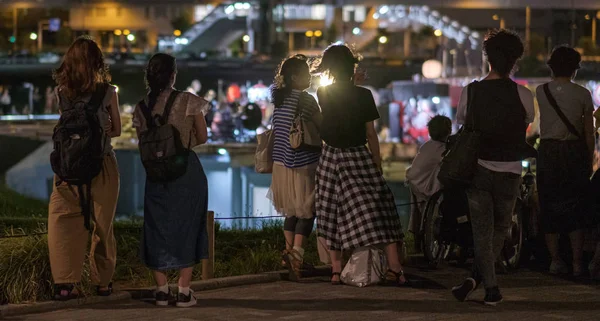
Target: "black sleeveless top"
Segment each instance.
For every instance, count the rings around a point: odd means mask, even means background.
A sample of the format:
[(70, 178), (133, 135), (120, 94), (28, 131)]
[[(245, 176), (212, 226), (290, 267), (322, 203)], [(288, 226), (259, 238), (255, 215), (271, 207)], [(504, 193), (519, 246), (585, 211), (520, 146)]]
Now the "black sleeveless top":
[(526, 121), (526, 111), (521, 101), (518, 90), (518, 85), (510, 79), (493, 79), (470, 84), (473, 93), (469, 108), (473, 108), (473, 116), (474, 126), (482, 135), (482, 139), (479, 154), (479, 159), (490, 161), (509, 162), (522, 160), (526, 158), (535, 156), (535, 150), (526, 143), (526, 132), (528, 125)]

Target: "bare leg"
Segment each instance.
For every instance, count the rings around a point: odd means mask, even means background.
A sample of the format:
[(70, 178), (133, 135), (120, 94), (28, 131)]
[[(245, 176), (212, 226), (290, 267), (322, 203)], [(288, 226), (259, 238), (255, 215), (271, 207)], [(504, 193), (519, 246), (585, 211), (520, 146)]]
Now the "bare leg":
[[(296, 247), (304, 248), (304, 245), (306, 238), (304, 235), (299, 234), (295, 234), (293, 238), (293, 246)], [(286, 237), (286, 242), (287, 240), (287, 235)]]
[[(332, 265), (332, 272), (335, 273), (341, 273), (342, 268), (342, 264), (341, 259), (342, 255), (341, 251), (330, 250), (331, 261)], [(332, 282), (340, 281), (340, 277), (339, 275), (336, 275), (332, 276)]]
[(286, 248), (287, 250), (291, 250), (295, 244), (295, 233), (291, 231), (284, 231), (284, 235), (286, 243)]
[(546, 244), (551, 256), (553, 262), (561, 262), (562, 258), (560, 257), (559, 246), (559, 239), (558, 234), (546, 234), (545, 236)]
[[(398, 253), (398, 243), (389, 243), (385, 248), (386, 255), (388, 263), (389, 269), (392, 271), (397, 273), (403, 270), (403, 268), (400, 262), (399, 256)], [(402, 283), (406, 282), (406, 279), (404, 275), (400, 276), (400, 280)]]
[(584, 238), (584, 234), (583, 230), (578, 230), (570, 233), (569, 236), (571, 241), (571, 245), (573, 254), (573, 275), (577, 276), (581, 275), (583, 271), (582, 263), (583, 249)]
[(190, 286), (191, 281), (193, 273), (193, 267), (189, 267), (180, 270), (179, 277), (178, 286), (184, 288), (186, 288)]
[[(295, 238), (295, 233), (292, 231), (290, 231), (284, 230), (284, 236), (286, 243), (286, 250), (289, 251), (293, 249)], [(285, 266), (286, 264), (285, 260), (282, 260), (282, 266)]]
[(168, 284), (168, 282), (166, 274), (160, 271), (153, 271), (154, 276), (156, 283), (158, 287), (162, 287)]

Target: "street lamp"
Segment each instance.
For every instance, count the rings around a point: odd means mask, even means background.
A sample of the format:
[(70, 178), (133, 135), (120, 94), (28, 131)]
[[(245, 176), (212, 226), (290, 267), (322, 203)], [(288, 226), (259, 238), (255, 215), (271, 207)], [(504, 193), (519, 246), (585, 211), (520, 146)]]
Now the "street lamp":
[(135, 36), (133, 34), (129, 34), (128, 36), (127, 34), (127, 40), (131, 42), (135, 41)]
[(250, 40), (250, 36), (248, 35), (244, 35), (242, 39), (245, 43), (248, 43)]
[(437, 37), (441, 37), (443, 34), (442, 30), (438, 29), (437, 28), (434, 32), (434, 35)]
[(116, 29), (115, 31), (114, 29), (114, 35), (119, 36), (123, 35), (122, 34), (122, 31), (120, 29)]
[(379, 42), (380, 44), (384, 44), (388, 42), (388, 38), (385, 36), (380, 36), (379, 38)]
[(313, 30), (309, 30), (305, 32), (305, 36), (308, 38), (310, 38), (311, 48), (314, 48), (316, 40), (316, 38), (318, 38), (322, 36), (322, 32), (321, 30), (311, 31)]
[(29, 37), (31, 40), (36, 40), (38, 39), (38, 35), (37, 34), (32, 32)]
[(361, 29), (357, 27), (355, 27), (354, 29), (353, 27), (352, 33), (355, 35), (359, 35), (361, 33)]
[(130, 30), (126, 29), (123, 30), (123, 35), (127, 36), (131, 33)]
[(494, 14), (492, 17), (493, 20), (495, 21), (499, 21), (500, 25), (500, 29), (505, 29), (505, 22), (504, 18), (499, 16), (498, 14)]
[(182, 33), (181, 30), (176, 29), (175, 31), (174, 29), (174, 33), (173, 31), (174, 36), (178, 37), (181, 36)]

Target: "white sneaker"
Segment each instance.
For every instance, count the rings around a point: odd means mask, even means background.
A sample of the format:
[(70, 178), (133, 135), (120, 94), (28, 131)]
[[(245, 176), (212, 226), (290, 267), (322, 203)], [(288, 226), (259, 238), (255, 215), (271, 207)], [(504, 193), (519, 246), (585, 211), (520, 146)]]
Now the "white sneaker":
[(177, 307), (191, 307), (197, 304), (197, 299), (193, 296), (194, 291), (190, 289), (189, 294), (187, 295), (180, 293), (179, 292), (176, 304)]
[(155, 304), (158, 306), (168, 306), (169, 304), (169, 300), (171, 299), (171, 295), (170, 288), (168, 293), (167, 293), (160, 291), (155, 292)]

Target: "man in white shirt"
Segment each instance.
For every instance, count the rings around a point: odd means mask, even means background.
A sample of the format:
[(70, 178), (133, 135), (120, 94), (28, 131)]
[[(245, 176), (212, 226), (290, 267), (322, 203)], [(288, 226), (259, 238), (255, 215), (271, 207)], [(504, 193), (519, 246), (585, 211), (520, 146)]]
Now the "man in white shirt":
[(420, 232), (421, 218), (421, 210), (428, 198), (441, 189), (441, 185), (437, 177), (445, 148), (445, 142), (451, 133), (452, 127), (452, 122), (447, 116), (435, 116), (427, 124), (428, 129), (431, 140), (427, 141), (420, 149), (414, 159), (412, 165), (406, 170), (406, 181), (415, 199), (422, 206), (413, 206), (411, 210), (411, 215), (409, 225), (409, 231), (416, 233)]

